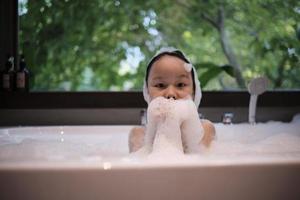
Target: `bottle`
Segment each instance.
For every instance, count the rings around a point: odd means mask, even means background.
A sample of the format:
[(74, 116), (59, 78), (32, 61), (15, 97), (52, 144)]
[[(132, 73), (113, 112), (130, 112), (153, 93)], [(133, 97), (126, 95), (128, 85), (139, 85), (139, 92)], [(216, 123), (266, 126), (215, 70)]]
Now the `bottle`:
[(29, 72), (27, 68), (26, 69), (26, 64), (24, 55), (21, 55), (19, 66), (19, 69), (16, 74), (16, 89), (17, 91), (28, 92), (29, 90)]
[(2, 74), (2, 87), (3, 91), (8, 92), (14, 91), (15, 87), (15, 79), (14, 62), (14, 58), (8, 54), (7, 59), (5, 66), (5, 69), (3, 73)]

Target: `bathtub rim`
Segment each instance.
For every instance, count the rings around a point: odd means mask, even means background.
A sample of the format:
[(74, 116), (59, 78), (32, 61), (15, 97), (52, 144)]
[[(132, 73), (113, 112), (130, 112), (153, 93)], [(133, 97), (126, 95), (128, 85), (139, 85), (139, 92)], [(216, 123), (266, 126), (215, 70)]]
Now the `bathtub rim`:
[(203, 168), (220, 168), (227, 167), (225, 168), (244, 167), (268, 167), (275, 166), (279, 167), (290, 166), (295, 166), (300, 167), (300, 159), (298, 160), (293, 159), (289, 158), (279, 160), (272, 158), (273, 159), (264, 160), (256, 161), (258, 160), (244, 161), (228, 159), (227, 161), (221, 160), (197, 163), (183, 163), (179, 164), (170, 162), (171, 163), (156, 164), (158, 163), (126, 163), (116, 162), (118, 163), (111, 162), (111, 168), (105, 168), (103, 164), (108, 162), (91, 163), (87, 163), (71, 162), (60, 162), (62, 163), (54, 162), (43, 162), (43, 161), (28, 163), (0, 163), (0, 172), (7, 171), (27, 171), (36, 170), (45, 171), (49, 170), (53, 171), (68, 170), (92, 170), (107, 171), (134, 170), (147, 170), (170, 169), (174, 169), (183, 170)]

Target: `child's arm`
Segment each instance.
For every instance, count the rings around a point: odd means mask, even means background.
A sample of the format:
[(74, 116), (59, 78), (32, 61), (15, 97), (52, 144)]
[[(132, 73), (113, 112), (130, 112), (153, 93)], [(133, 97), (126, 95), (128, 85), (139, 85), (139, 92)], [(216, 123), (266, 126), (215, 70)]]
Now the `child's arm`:
[[(129, 147), (129, 152), (131, 153), (136, 151), (140, 149), (144, 144), (145, 131), (145, 127), (143, 126), (139, 126), (132, 128), (129, 135), (129, 139), (128, 143)], [(215, 137), (216, 133), (215, 128), (212, 122), (208, 120), (201, 120), (202, 126), (204, 131), (204, 135), (200, 142), (201, 145), (202, 143), (205, 147), (209, 148), (210, 145), (212, 141)], [(183, 143), (184, 147), (186, 144)]]
[(208, 120), (201, 120), (202, 125), (204, 132), (203, 138), (201, 140), (200, 144), (203, 144), (206, 148), (210, 147), (210, 145), (213, 139), (215, 138), (216, 132), (215, 128), (212, 122)]
[(143, 126), (139, 126), (137, 127), (133, 127), (130, 132), (129, 135), (129, 139), (128, 143), (129, 147), (129, 152), (131, 153), (136, 151), (140, 149), (144, 144), (145, 131), (145, 127)]

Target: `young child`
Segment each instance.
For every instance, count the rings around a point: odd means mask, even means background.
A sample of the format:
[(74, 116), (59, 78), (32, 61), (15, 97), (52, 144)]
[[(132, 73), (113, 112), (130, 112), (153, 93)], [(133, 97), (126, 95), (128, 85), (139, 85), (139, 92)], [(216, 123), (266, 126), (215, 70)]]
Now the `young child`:
[[(168, 99), (172, 98), (176, 100), (179, 99), (184, 99), (191, 95), (197, 108), (199, 106), (201, 98), (201, 92), (200, 85), (195, 68), (191, 64), (185, 55), (179, 50), (171, 48), (166, 48), (158, 52), (150, 61), (147, 67), (143, 90), (144, 99), (149, 104), (155, 97), (163, 97)], [(145, 127), (142, 126), (138, 127), (134, 127), (129, 134), (129, 151), (134, 152), (140, 149), (144, 145), (145, 131), (146, 133)], [(215, 129), (213, 123), (207, 120), (201, 120), (201, 124), (198, 125), (202, 127), (204, 132), (201, 141), (199, 141), (199, 145), (203, 145), (208, 148), (215, 136)]]

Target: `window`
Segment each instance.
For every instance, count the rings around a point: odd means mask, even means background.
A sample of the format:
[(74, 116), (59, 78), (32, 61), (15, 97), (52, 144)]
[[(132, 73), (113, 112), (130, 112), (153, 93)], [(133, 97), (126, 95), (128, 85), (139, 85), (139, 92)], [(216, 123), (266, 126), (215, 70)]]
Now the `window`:
[(300, 1), (252, 1), (246, 2), (241, 0), (232, 2), (204, 1), (156, 1), (80, 0), (49, 0), (37, 1), (19, 0), (19, 52), (25, 54), (26, 60), (31, 73), (31, 91), (103, 91), (141, 90), (147, 60), (162, 46), (173, 46), (183, 50), (188, 56), (196, 67), (204, 90), (217, 90), (244, 89), (248, 81), (253, 78), (262, 75), (267, 76), (273, 89), (291, 89), (300, 88), (300, 66), (299, 62), (300, 48), (299, 44), (300, 36)]

